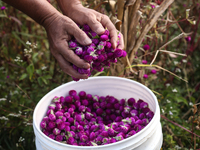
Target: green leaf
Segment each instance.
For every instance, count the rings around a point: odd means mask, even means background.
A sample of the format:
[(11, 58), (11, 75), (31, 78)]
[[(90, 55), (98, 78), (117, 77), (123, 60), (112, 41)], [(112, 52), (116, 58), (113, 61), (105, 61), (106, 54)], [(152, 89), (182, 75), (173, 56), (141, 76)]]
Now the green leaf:
[(188, 106), (188, 103), (186, 99), (182, 97), (177, 97), (175, 98), (178, 103), (182, 102)]
[(27, 73), (23, 73), (25, 74), (22, 74), (20, 78), (19, 79), (19, 80), (23, 80), (24, 79), (28, 76)]
[(38, 77), (37, 79), (40, 86), (44, 85), (43, 84), (43, 81), (41, 77)]
[(42, 81), (46, 84), (47, 84), (47, 80), (43, 77), (41, 77)]
[(29, 75), (29, 79), (31, 80), (34, 72), (34, 68), (33, 64), (30, 64), (26, 69), (26, 70)]

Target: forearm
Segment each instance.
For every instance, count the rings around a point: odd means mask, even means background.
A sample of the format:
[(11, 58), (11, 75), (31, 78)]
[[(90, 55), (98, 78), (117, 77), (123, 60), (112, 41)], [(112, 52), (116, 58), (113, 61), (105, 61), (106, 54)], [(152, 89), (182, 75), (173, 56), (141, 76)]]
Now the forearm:
[(47, 24), (47, 20), (54, 17), (54, 16), (59, 15), (59, 13), (48, 1), (44, 0), (2, 0), (6, 3), (12, 6), (26, 14), (38, 23), (44, 26), (44, 28)]
[(82, 6), (81, 1), (79, 0), (57, 0), (57, 2), (60, 8), (64, 15), (65, 15), (69, 17), (70, 17), (70, 13), (78, 6)]

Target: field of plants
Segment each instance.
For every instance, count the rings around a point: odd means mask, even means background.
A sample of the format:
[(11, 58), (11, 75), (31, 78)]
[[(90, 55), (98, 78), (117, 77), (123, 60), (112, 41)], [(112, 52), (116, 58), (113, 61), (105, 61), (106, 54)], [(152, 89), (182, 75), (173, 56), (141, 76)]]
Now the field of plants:
[[(106, 1), (100, 0), (83, 0), (82, 4), (86, 7), (94, 9), (109, 16), (116, 27), (123, 35), (127, 56), (123, 58), (119, 58), (117, 63), (113, 64), (107, 69), (105, 69), (101, 72), (93, 72), (91, 76), (117, 76), (126, 78), (137, 81), (143, 84), (153, 91), (157, 98), (160, 106), (163, 135), (163, 141), (162, 150), (200, 150), (200, 48), (200, 0), (110, 0)], [(35, 140), (32, 123), (34, 109), (38, 102), (46, 93), (59, 86), (73, 80), (70, 76), (62, 72), (56, 60), (49, 50), (49, 45), (46, 33), (43, 27), (38, 24), (25, 14), (1, 1), (0, 2), (0, 106), (0, 150), (35, 150)], [(48, 1), (59, 10), (57, 3), (53, 0)]]

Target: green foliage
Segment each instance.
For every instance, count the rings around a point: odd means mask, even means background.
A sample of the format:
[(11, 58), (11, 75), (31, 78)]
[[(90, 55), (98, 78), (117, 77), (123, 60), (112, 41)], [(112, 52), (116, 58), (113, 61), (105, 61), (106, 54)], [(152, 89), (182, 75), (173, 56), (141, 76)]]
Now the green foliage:
[[(39, 100), (49, 91), (62, 84), (73, 80), (69, 76), (63, 73), (56, 61), (49, 51), (48, 41), (44, 29), (24, 14), (0, 1), (0, 6), (6, 6), (6, 9), (0, 12), (0, 79), (0, 150), (28, 150), (35, 149), (34, 136), (32, 124), (32, 117), (34, 109)], [(200, 136), (200, 131), (198, 127), (200, 124), (200, 99), (199, 95), (200, 89), (200, 67), (199, 63), (200, 59), (200, 48), (199, 41), (200, 33), (198, 32), (200, 25), (198, 18), (200, 13), (198, 13), (199, 7), (198, 2), (188, 0), (184, 2), (180, 0), (176, 0), (170, 8), (171, 12), (177, 20), (170, 19), (179, 23), (183, 31), (188, 32), (194, 32), (191, 36), (192, 40), (188, 42), (183, 38), (178, 39), (166, 46), (166, 49), (178, 53), (187, 54), (187, 57), (163, 53), (159, 53), (154, 64), (158, 64), (167, 70), (188, 81), (188, 83), (159, 68), (153, 67), (134, 67), (140, 70), (140, 74), (136, 75), (130, 74), (126, 77), (136, 80), (147, 86), (155, 92), (158, 99), (161, 110), (161, 115), (167, 117), (171, 122), (161, 117), (161, 121), (163, 129), (163, 150), (194, 150), (200, 148), (200, 138), (196, 137), (184, 129), (185, 128)], [(141, 46), (148, 44), (152, 47), (149, 52), (139, 51), (135, 59), (136, 64), (140, 63), (144, 59), (151, 62), (155, 55), (156, 50), (161, 46), (182, 33), (176, 22), (168, 22), (166, 25), (166, 12), (157, 22), (157, 26), (150, 30)], [(144, 17), (141, 21), (141, 27), (145, 22), (151, 9), (150, 4), (154, 4), (158, 1), (149, 0), (151, 1), (143, 1), (143, 4), (149, 6), (143, 8), (144, 12)], [(94, 74), (95, 77), (101, 75), (105, 76), (111, 74), (112, 70), (104, 70), (104, 72)], [(89, 6), (95, 7), (97, 1), (88, 1)], [(106, 3), (106, 7), (102, 7), (102, 11), (111, 10)], [(149, 75), (149, 79), (144, 79), (142, 76), (144, 73)], [(157, 74), (151, 74), (152, 68), (157, 70)], [(190, 12), (185, 10), (190, 8)], [(196, 21), (196, 24), (190, 24)], [(179, 123), (182, 127), (176, 125)]]

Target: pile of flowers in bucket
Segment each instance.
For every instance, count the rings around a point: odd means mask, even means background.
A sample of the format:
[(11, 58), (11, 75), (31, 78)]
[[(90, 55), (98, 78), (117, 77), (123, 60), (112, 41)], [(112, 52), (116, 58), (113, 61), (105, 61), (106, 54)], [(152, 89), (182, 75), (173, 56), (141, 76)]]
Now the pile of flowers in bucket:
[(43, 118), (40, 124), (41, 129), (44, 134), (50, 138), (59, 142), (72, 145), (81, 146), (92, 146), (103, 145), (117, 142), (130, 137), (134, 135), (143, 129), (152, 119), (155, 113), (149, 109), (148, 103), (143, 101), (142, 99), (136, 100), (132, 97), (126, 100), (124, 99), (118, 99), (111, 95), (103, 96), (89, 94), (84, 91), (77, 92), (76, 90), (70, 90), (67, 96), (63, 96), (59, 97), (55, 96), (49, 106), (46, 114)]

